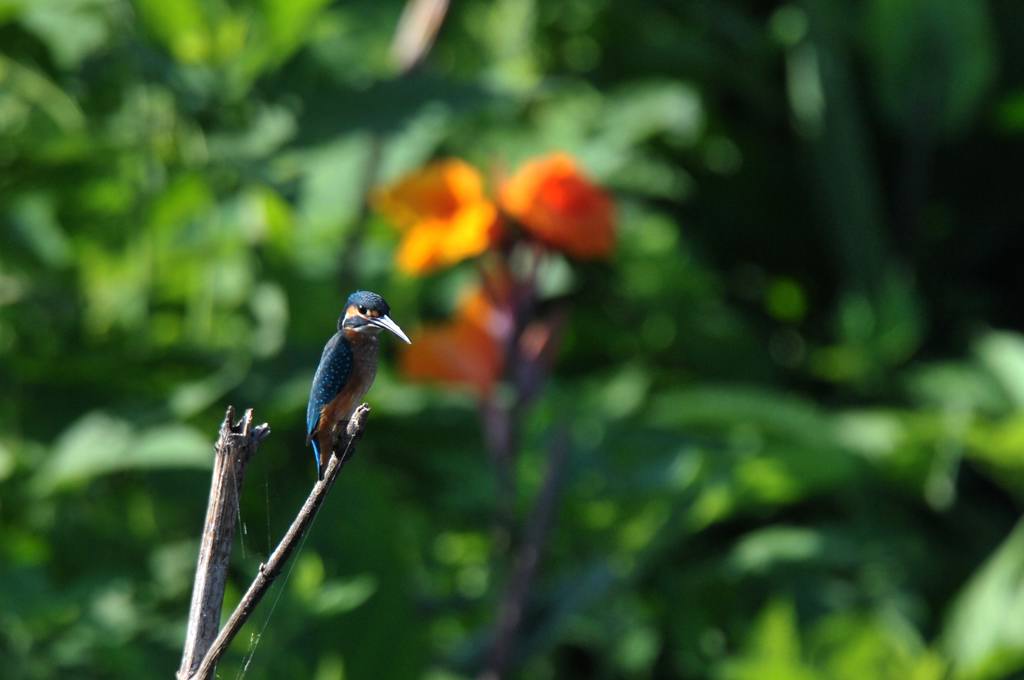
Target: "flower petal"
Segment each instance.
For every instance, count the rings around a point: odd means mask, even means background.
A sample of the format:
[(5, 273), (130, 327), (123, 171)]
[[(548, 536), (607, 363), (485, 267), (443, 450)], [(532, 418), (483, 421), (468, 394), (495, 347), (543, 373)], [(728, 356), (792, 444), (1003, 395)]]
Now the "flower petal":
[(500, 235), (497, 207), (485, 197), (483, 178), (476, 169), (461, 160), (451, 159), (434, 163), (375, 193), (373, 199), (373, 205), (405, 233), (397, 257), (398, 266), (407, 273), (420, 275), (480, 254), (497, 241)]
[(435, 218), (448, 219), (464, 204), (484, 200), (484, 185), (482, 176), (474, 167), (458, 159), (446, 159), (431, 164), (402, 178), (395, 183), (377, 190), (372, 197), (373, 206), (397, 226), (404, 229), (426, 219)]
[(507, 335), (511, 330), (511, 321), (508, 311), (498, 306), (480, 289), (474, 289), (462, 296), (453, 322), (427, 327), (413, 335), (413, 344), (404, 349), (401, 358), (401, 370), (410, 380), (431, 381), (474, 387), (481, 395), (489, 394), (501, 376), (504, 363), (504, 351)]
[(482, 394), (488, 393), (499, 378), (501, 370), (501, 356), (500, 349), (492, 336), (472, 325), (465, 322), (425, 329), (415, 335), (413, 343), (401, 355), (401, 371), (411, 380), (432, 381), (472, 386)]
[(608, 257), (614, 247), (614, 206), (609, 196), (582, 174), (571, 157), (563, 153), (556, 153), (527, 163), (503, 185), (500, 194), (502, 208), (536, 238), (581, 260)]

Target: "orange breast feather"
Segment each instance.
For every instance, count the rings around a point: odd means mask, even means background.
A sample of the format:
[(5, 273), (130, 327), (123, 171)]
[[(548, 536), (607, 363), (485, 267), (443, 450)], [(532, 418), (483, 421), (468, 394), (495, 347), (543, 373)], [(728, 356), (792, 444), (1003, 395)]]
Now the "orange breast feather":
[(335, 423), (346, 422), (367, 392), (373, 380), (374, 375), (357, 361), (351, 375), (343, 388), (335, 398), (321, 409), (321, 414), (316, 433), (323, 457), (322, 465), (326, 466), (332, 450), (332, 433)]

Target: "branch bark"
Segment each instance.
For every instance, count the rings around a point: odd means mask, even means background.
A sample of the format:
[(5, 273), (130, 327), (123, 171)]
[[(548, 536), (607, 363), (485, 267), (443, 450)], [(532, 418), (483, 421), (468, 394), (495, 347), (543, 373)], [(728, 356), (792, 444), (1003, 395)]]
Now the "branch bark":
[(196, 669), (217, 635), (235, 528), (237, 524), (240, 492), (246, 466), (258, 447), (259, 443), (271, 433), (266, 423), (253, 427), (253, 409), (246, 410), (241, 420), (236, 423), (234, 407), (228, 406), (215, 447), (215, 454), (208, 505), (197, 565), (182, 661), (176, 677), (182, 680), (189, 677)]
[(443, 23), (449, 4), (449, 0), (409, 0), (402, 13), (391, 44), (391, 54), (400, 69), (400, 75), (407, 75), (419, 65), (429, 52)]
[(217, 663), (228, 647), (280, 573), (310, 527), (342, 467), (354, 454), (354, 444), (362, 434), (370, 409), (365, 403), (356, 409), (346, 427), (337, 429), (331, 455), (323, 479), (315, 483), (310, 494), (286, 533), (265, 564), (260, 565), (257, 575), (222, 629), (213, 641), (197, 669), (192, 675), (188, 676), (189, 680), (206, 680), (213, 677)]

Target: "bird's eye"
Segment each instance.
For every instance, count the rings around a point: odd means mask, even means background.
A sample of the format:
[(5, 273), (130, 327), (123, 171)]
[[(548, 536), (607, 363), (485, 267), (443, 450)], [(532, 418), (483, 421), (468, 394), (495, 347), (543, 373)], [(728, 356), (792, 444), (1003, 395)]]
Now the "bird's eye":
[(359, 305), (358, 310), (360, 314), (366, 315), (368, 311), (366, 307), (364, 306), (360, 306)]

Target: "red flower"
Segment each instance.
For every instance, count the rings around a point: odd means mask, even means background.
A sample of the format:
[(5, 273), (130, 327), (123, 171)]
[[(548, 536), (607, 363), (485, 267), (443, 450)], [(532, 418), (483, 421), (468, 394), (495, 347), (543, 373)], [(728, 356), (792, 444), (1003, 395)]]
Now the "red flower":
[(500, 309), (479, 289), (463, 297), (453, 322), (426, 328), (413, 335), (413, 343), (402, 353), (401, 370), (408, 379), (472, 386), (482, 395), (488, 394), (501, 377), (504, 361), (503, 338), (507, 337), (510, 321), (507, 311)]
[(405, 234), (396, 257), (399, 268), (408, 273), (420, 275), (480, 254), (486, 250), (499, 236), (498, 208), (485, 196), (483, 178), (475, 168), (460, 160), (449, 159), (434, 163), (376, 191), (372, 200), (376, 209), (388, 217)]
[(563, 153), (557, 153), (527, 163), (501, 187), (500, 202), (504, 211), (519, 222), (526, 230), (545, 243), (579, 259), (595, 259), (608, 257), (614, 246), (614, 206), (608, 195), (582, 174), (571, 157)]

